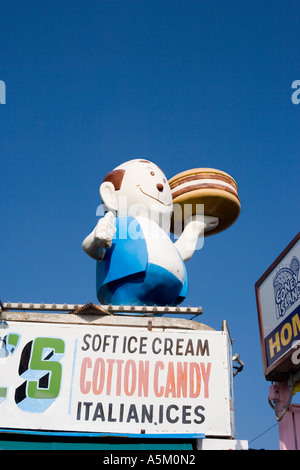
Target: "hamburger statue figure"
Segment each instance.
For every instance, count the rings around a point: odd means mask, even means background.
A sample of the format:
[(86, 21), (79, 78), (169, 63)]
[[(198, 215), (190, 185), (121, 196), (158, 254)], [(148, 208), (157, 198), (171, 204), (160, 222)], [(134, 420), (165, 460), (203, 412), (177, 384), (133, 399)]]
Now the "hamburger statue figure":
[[(185, 262), (191, 258), (195, 251), (199, 237), (219, 232), (230, 226), (238, 217), (240, 210), (240, 203), (235, 181), (226, 172), (210, 169), (197, 169), (186, 171), (175, 176), (168, 181), (165, 175), (157, 165), (147, 160), (135, 159), (121, 164), (105, 176), (100, 188), (105, 214), (98, 222), (95, 228), (83, 241), (82, 248), (86, 253), (97, 261), (96, 280), (97, 296), (100, 304), (127, 305), (163, 305), (174, 306), (180, 304), (187, 295), (188, 283)], [(170, 237), (170, 230), (179, 236), (174, 244)]]

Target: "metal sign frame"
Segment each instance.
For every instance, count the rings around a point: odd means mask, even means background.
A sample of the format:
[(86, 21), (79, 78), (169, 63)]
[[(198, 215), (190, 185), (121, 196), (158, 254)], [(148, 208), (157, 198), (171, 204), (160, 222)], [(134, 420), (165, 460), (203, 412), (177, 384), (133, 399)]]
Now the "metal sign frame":
[[(288, 269), (284, 267), (284, 263), (292, 251), (296, 246), (300, 239), (300, 231), (263, 274), (255, 284), (255, 289), (257, 308), (260, 337), (264, 374), (266, 379), (270, 381), (286, 381), (290, 374), (296, 372), (299, 368), (299, 364), (293, 364), (291, 357), (295, 351), (294, 346), (300, 339), (300, 292), (299, 297), (295, 303), (288, 306), (284, 312), (279, 311), (280, 305), (276, 305), (276, 300), (272, 300), (268, 306), (269, 310), (274, 309), (274, 315), (278, 317), (276, 327), (272, 328), (268, 325), (269, 319), (265, 310), (262, 299), (262, 294), (267, 282), (270, 284), (271, 277), (274, 285), (275, 277), (281, 271)], [(280, 294), (278, 289), (277, 298)], [(276, 294), (273, 293), (274, 299)]]

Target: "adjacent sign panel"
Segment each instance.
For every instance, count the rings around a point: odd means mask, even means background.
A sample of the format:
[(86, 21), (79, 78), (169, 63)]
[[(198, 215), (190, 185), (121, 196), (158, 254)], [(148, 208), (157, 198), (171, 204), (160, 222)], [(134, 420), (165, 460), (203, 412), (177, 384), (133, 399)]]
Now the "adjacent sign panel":
[(268, 380), (285, 380), (287, 374), (300, 368), (299, 350), (297, 353), (300, 343), (300, 278), (299, 274), (300, 262), (300, 232), (287, 247), (257, 282), (255, 286), (260, 329), (260, 333), (265, 375)]
[(141, 328), (32, 323), (10, 321), (8, 329), (0, 330), (0, 428), (70, 432), (139, 435), (163, 435), (167, 437), (174, 434), (231, 436), (233, 431), (232, 413), (233, 409), (231, 343), (227, 329), (223, 331), (187, 330), (149, 330)]

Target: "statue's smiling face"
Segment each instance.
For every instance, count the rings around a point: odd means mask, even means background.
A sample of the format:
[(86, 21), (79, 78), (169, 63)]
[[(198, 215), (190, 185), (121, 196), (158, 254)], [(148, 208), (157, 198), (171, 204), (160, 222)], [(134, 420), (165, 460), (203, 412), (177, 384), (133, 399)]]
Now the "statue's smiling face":
[(150, 163), (150, 161), (148, 165), (146, 162), (140, 167), (138, 172), (140, 180), (136, 186), (144, 195), (155, 200), (160, 204), (167, 206), (172, 206), (172, 200), (171, 191), (165, 175), (156, 165)]
[(120, 189), (116, 193), (119, 203), (119, 207), (126, 200), (128, 213), (133, 216), (133, 212), (140, 206), (140, 214), (151, 218), (156, 217), (159, 213), (162, 217), (170, 219), (173, 207), (171, 190), (165, 175), (158, 166), (151, 162), (146, 160), (133, 160), (119, 166), (125, 170)]

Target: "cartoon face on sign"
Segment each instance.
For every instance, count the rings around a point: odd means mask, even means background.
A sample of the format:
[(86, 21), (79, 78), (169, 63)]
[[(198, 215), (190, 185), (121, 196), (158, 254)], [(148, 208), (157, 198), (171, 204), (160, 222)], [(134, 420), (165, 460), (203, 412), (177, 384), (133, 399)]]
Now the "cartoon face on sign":
[(169, 237), (170, 222), (173, 208), (171, 189), (165, 175), (159, 167), (150, 161), (142, 159), (134, 159), (120, 165), (106, 175), (100, 187), (100, 193), (106, 212), (94, 229), (85, 239), (82, 246), (85, 252), (97, 261), (97, 296), (101, 304), (130, 305), (176, 305), (183, 301), (187, 293), (187, 276), (184, 262), (190, 258), (194, 252), (198, 238), (211, 221), (190, 219), (178, 241), (174, 244)]
[(300, 264), (298, 259), (295, 255), (291, 261), (289, 266), (282, 267), (277, 273), (273, 281), (274, 294), (275, 298), (276, 308), (276, 315), (277, 319), (284, 316), (289, 308), (297, 301), (300, 295), (300, 290), (299, 271)]

